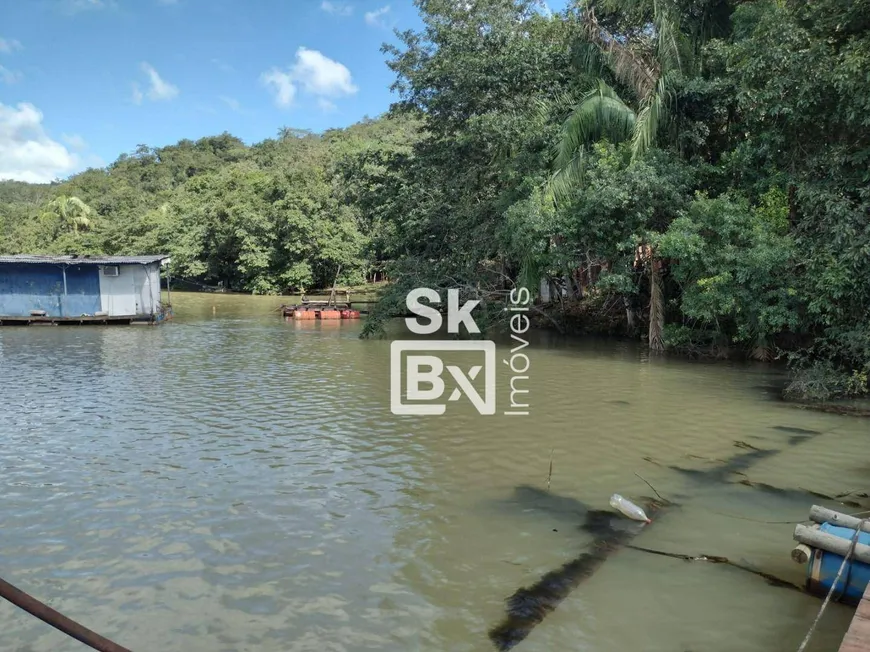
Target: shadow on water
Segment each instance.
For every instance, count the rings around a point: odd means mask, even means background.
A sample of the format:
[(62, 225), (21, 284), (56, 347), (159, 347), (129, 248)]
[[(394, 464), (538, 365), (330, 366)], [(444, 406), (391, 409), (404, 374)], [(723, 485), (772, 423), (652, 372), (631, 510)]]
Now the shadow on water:
[(675, 465), (669, 465), (668, 468), (696, 481), (707, 483), (728, 483), (733, 482), (733, 476), (742, 474), (753, 465), (758, 462), (778, 454), (781, 450), (771, 449), (752, 449), (745, 453), (739, 453), (715, 466), (707, 469), (694, 469), (682, 467)]
[[(527, 507), (531, 506), (559, 516), (576, 515), (583, 518), (580, 528), (594, 537), (588, 550), (559, 568), (549, 572), (532, 586), (518, 590), (506, 600), (506, 618), (489, 632), (489, 637), (497, 650), (504, 651), (512, 649), (519, 643), (581, 583), (592, 575), (608, 557), (633, 539), (647, 524), (629, 520), (614, 512), (590, 509), (583, 503), (571, 498), (555, 495), (527, 485), (522, 485), (515, 488), (515, 501)], [(644, 498), (638, 502), (650, 516), (658, 512), (662, 505), (650, 498)]]
[[(735, 441), (734, 446), (748, 451), (743, 453), (739, 453), (726, 460), (715, 460), (719, 464), (705, 469), (695, 469), (672, 465), (666, 467), (698, 483), (709, 486), (715, 484), (740, 484), (757, 489), (765, 493), (797, 501), (812, 497), (834, 501), (849, 507), (862, 507), (861, 503), (846, 499), (842, 496), (831, 496), (804, 488), (783, 488), (748, 479), (745, 472), (757, 462), (770, 458), (780, 453), (783, 449), (760, 449), (741, 441)], [(788, 446), (797, 446), (827, 433), (821, 431), (789, 426), (772, 426), (772, 429), (792, 435), (786, 440)]]
[[(544, 575), (532, 586), (519, 589), (506, 600), (506, 617), (488, 633), (490, 640), (499, 652), (510, 650), (525, 639), (578, 585), (588, 578), (615, 552), (624, 547), (634, 548), (631, 542), (648, 524), (629, 520), (614, 512), (590, 509), (585, 503), (572, 498), (556, 495), (528, 485), (522, 485), (515, 488), (511, 504), (525, 510), (581, 520), (580, 529), (594, 537), (589, 549), (560, 567)], [(672, 465), (667, 467), (696, 482), (704, 485), (723, 484), (729, 485), (742, 484), (766, 493), (799, 501), (811, 496), (834, 499), (805, 489), (785, 489), (747, 479), (745, 472), (758, 462), (779, 454), (783, 449), (760, 449), (740, 440), (733, 444), (742, 451), (725, 460), (710, 460), (718, 463), (708, 469), (693, 469)], [(774, 586), (784, 586), (801, 591), (800, 587), (753, 568), (723, 558), (701, 557), (696, 558), (641, 548), (635, 548), (651, 553), (727, 564), (761, 576)], [(787, 443), (793, 446), (826, 433), (789, 426), (773, 426), (775, 430), (792, 434)], [(665, 503), (649, 498), (642, 498), (637, 501), (650, 517), (667, 507), (679, 506), (674, 503)], [(648, 461), (659, 464), (649, 457)]]
[(773, 426), (773, 429), (784, 432), (808, 436), (813, 436), (823, 434), (821, 431), (790, 426)]

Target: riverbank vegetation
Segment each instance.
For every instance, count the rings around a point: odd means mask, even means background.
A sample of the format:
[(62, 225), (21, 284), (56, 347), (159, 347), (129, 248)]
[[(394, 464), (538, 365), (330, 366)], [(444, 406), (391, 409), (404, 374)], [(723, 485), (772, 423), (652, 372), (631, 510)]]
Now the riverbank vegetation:
[(157, 148), (142, 146), (103, 169), (92, 169), (49, 187), (10, 182), (0, 185), (0, 248), (8, 252), (141, 253), (166, 250), (178, 275), (255, 293), (276, 293), (341, 283), (352, 284), (386, 276), (392, 280), (366, 331), (376, 333), (380, 320), (401, 309), (410, 287), (460, 287), (467, 296), (496, 300), (517, 284), (551, 295), (544, 322), (645, 338), (650, 347), (710, 356), (737, 351), (759, 360), (786, 355), (793, 366), (792, 396), (818, 399), (868, 393), (870, 347), (870, 1), (593, 0), (552, 16), (541, 4), (524, 0), (417, 0), (425, 28), (400, 34), (400, 47), (383, 47), (400, 99), (384, 116), (318, 135), (284, 128), (276, 138), (249, 146), (229, 134)]

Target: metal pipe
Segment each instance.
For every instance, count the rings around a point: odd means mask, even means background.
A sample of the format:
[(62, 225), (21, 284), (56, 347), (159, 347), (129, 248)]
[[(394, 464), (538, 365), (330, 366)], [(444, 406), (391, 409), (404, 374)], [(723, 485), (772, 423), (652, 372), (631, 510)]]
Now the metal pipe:
[(870, 523), (865, 519), (863, 520), (850, 515), (834, 511), (817, 505), (813, 505), (810, 510), (809, 515), (811, 521), (821, 524), (828, 523), (838, 526), (853, 529), (861, 527), (864, 532), (870, 533)]
[(171, 281), (171, 259), (167, 264), (167, 288), (168, 302), (171, 307), (171, 287), (170, 289)]
[(852, 558), (865, 564), (870, 564), (870, 545), (860, 543), (854, 544), (848, 539), (843, 538), (800, 524), (795, 527), (793, 539), (808, 546), (838, 555), (844, 556), (851, 553)]
[(133, 652), (127, 648), (123, 647), (70, 619), (0, 578), (0, 596), (20, 608), (73, 638), (100, 652)]
[(64, 288), (64, 299), (61, 303), (61, 317), (65, 316), (65, 310), (66, 298), (68, 295), (67, 288), (66, 265), (62, 265), (63, 284)]

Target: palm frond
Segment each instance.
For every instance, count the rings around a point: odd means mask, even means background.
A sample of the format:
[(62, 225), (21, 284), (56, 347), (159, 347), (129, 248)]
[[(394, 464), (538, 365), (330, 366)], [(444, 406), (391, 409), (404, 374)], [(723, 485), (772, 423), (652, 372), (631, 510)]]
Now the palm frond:
[(599, 80), (597, 86), (587, 92), (563, 125), (562, 136), (555, 163), (558, 169), (565, 168), (576, 156), (578, 152), (592, 142), (603, 137), (608, 137), (615, 141), (624, 140), (631, 135), (635, 127), (635, 114), (603, 80)]
[(600, 26), (594, 13), (591, 9), (586, 12), (584, 24), (584, 33), (589, 42), (597, 46), (606, 60), (615, 77), (620, 81), (633, 89), (638, 98), (647, 97), (653, 90), (659, 74), (659, 67), (656, 61), (647, 62), (637, 53), (622, 43), (615, 37)]
[(575, 64), (580, 70), (589, 75), (595, 77), (601, 77), (607, 67), (607, 62), (601, 50), (595, 43), (587, 41), (583, 41), (575, 45), (574, 59)]
[(586, 149), (580, 149), (572, 159), (562, 166), (550, 177), (545, 190), (544, 201), (554, 205), (569, 201), (578, 187), (583, 185), (585, 179)]
[(661, 0), (654, 0), (654, 22), (656, 37), (656, 57), (662, 71), (680, 71), (683, 67), (684, 39), (680, 29), (678, 19), (675, 13), (670, 11)]
[(658, 80), (656, 91), (643, 101), (635, 123), (632, 138), (632, 160), (636, 160), (655, 144), (658, 133), (668, 115), (667, 106), (671, 101), (673, 93), (669, 86), (667, 76), (663, 76)]

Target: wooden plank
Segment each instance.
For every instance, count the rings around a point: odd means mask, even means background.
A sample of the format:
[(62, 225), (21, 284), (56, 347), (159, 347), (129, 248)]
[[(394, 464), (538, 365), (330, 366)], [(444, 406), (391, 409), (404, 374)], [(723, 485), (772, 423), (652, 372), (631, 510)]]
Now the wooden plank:
[(869, 583), (857, 607), (849, 629), (842, 641), (839, 652), (870, 652), (870, 585)]
[(71, 317), (49, 316), (0, 316), (0, 325), (27, 325), (82, 324), (128, 324), (139, 321), (147, 322), (151, 322), (152, 318), (148, 315), (140, 316), (81, 316)]

